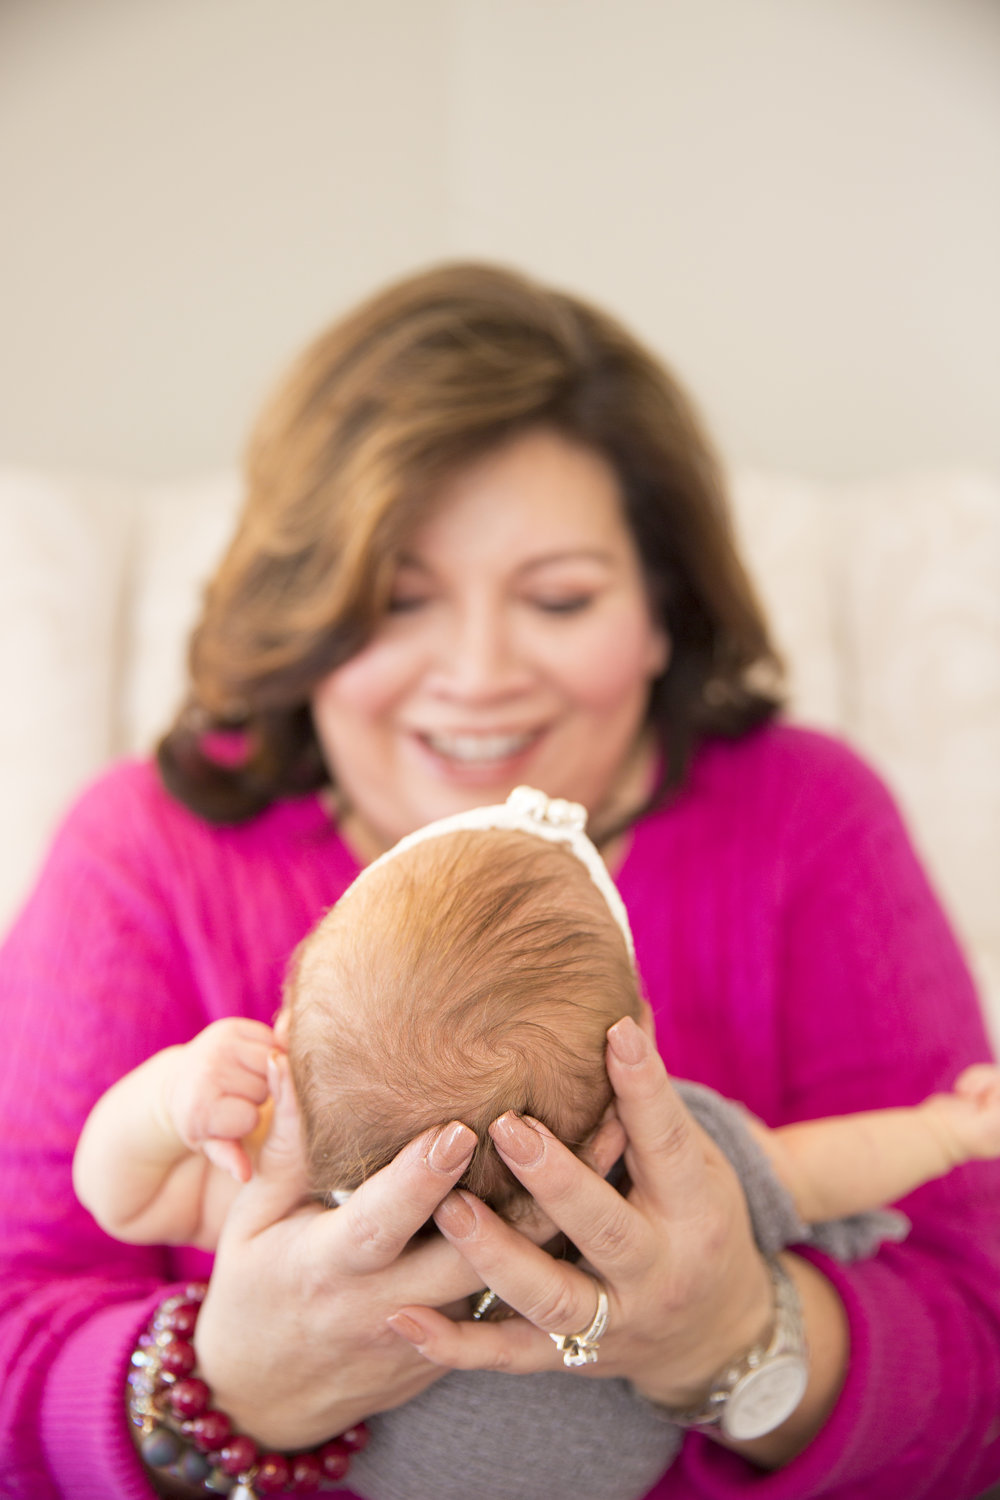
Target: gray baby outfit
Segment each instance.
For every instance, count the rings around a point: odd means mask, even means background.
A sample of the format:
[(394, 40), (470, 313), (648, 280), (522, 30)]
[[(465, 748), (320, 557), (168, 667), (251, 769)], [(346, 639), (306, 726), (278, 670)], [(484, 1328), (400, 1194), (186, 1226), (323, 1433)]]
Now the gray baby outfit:
[[(679, 1450), (683, 1433), (655, 1406), (637, 1394), (625, 1378), (578, 1378), (562, 1372), (515, 1375), (483, 1371), (455, 1371), (402, 1407), (368, 1419), (372, 1442), (352, 1463), (349, 1485), (364, 1500), (580, 1500), (641, 1500), (668, 1468)], [(741, 1108), (701, 1085), (679, 1082), (675, 1085), (689, 1111), (730, 1160), (743, 1186), (757, 1243), (768, 1256), (791, 1244), (811, 1244), (846, 1262), (873, 1254), (883, 1239), (903, 1239), (909, 1226), (902, 1215), (886, 1210), (810, 1226), (800, 1221), (790, 1196), (775, 1176), (764, 1153), (746, 1129)]]

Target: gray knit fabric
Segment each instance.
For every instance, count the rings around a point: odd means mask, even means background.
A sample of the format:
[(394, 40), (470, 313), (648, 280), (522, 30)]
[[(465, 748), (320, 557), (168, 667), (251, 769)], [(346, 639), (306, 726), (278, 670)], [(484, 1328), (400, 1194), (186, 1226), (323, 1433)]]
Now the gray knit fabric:
[[(636, 1394), (626, 1380), (584, 1378), (562, 1373), (515, 1375), (473, 1371), (451, 1373), (404, 1406), (369, 1419), (372, 1442), (352, 1463), (349, 1487), (365, 1500), (589, 1500), (642, 1500), (676, 1456), (683, 1434), (654, 1406)], [(789, 1244), (811, 1243), (846, 1261), (872, 1254), (882, 1238), (902, 1239), (909, 1226), (903, 1216), (885, 1211), (808, 1227), (798, 1217), (790, 1197), (774, 1175), (761, 1148), (746, 1130), (740, 1109), (700, 1085), (679, 1082), (675, 1085), (692, 1115), (729, 1158), (743, 1185), (758, 1246), (769, 1255)]]
[(363, 1500), (564, 1500), (640, 1500), (676, 1457), (681, 1433), (650, 1404), (635, 1395), (626, 1380), (572, 1379), (558, 1372), (517, 1376), (470, 1370), (451, 1373), (402, 1408), (368, 1420), (373, 1440), (353, 1461), (348, 1484)]
[(756, 1241), (764, 1254), (771, 1255), (791, 1244), (809, 1244), (846, 1263), (869, 1257), (884, 1240), (899, 1241), (906, 1237), (910, 1226), (905, 1216), (895, 1210), (880, 1210), (810, 1225), (800, 1219), (790, 1196), (774, 1174), (762, 1148), (744, 1126), (742, 1108), (701, 1085), (676, 1080), (675, 1086), (692, 1116), (715, 1141), (731, 1162), (744, 1188)]

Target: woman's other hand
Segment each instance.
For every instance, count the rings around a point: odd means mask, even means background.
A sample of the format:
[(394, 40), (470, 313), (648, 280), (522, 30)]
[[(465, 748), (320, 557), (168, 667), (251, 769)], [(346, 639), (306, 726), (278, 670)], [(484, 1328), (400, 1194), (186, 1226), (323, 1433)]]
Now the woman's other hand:
[(342, 1208), (330, 1212), (309, 1199), (294, 1090), (285, 1056), (273, 1053), (268, 1067), (276, 1114), (254, 1175), (232, 1204), (219, 1242), (214, 1269), (197, 1328), (198, 1363), (219, 1407), (262, 1443), (284, 1450), (307, 1446), (344, 1430), (374, 1411), (387, 1409), (413, 1397), (444, 1373), (392, 1333), (387, 1320), (401, 1305), (416, 1302), (439, 1307), (480, 1288), (477, 1272), (439, 1235), (408, 1243), (435, 1210), (469, 1163), (476, 1137), (466, 1126), (454, 1123), (416, 1138), (389, 1166), (365, 1183)]
[[(468, 1193), (453, 1192), (437, 1211), (434, 1220), (480, 1276), (520, 1317), (505, 1322), (454, 1325), (426, 1307), (402, 1306), (391, 1325), (427, 1358), (451, 1368), (488, 1368), (519, 1372), (561, 1368), (561, 1354), (549, 1336), (586, 1330), (595, 1313), (594, 1272), (606, 1287), (610, 1312), (597, 1363), (582, 1367), (584, 1375), (628, 1377), (650, 1400), (679, 1409), (701, 1404), (717, 1371), (770, 1333), (774, 1303), (768, 1271), (754, 1242), (743, 1192), (727, 1159), (685, 1111), (650, 1040), (627, 1018), (609, 1031), (608, 1068), (627, 1141), (625, 1157), (632, 1186), (627, 1200), (595, 1174), (537, 1122), (504, 1115), (492, 1128), (498, 1151), (541, 1208), (582, 1252), (578, 1266), (548, 1257)], [(791, 1256), (789, 1266), (800, 1289), (812, 1352), (810, 1387), (800, 1407), (779, 1432), (738, 1447), (763, 1463), (783, 1462), (807, 1443), (826, 1419), (842, 1380), (846, 1359), (846, 1325), (842, 1307), (826, 1279), (809, 1264)]]

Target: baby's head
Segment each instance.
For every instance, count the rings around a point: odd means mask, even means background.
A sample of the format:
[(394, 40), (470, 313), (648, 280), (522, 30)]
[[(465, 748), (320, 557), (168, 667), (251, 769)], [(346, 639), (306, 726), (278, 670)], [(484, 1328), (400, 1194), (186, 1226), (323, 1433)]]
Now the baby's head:
[[(480, 1143), (461, 1182), (505, 1214), (515, 1210), (524, 1192), (496, 1154), (488, 1134), (488, 1125), (508, 1108), (538, 1117), (571, 1148), (583, 1147), (612, 1097), (604, 1063), (607, 1028), (626, 1015), (639, 1016), (639, 1002), (625, 914), (601, 866), (599, 887), (584, 861), (568, 844), (510, 827), (462, 828), (409, 840), (367, 870), (300, 946), (286, 988), (291, 1064), (301, 1106), (312, 1185), (318, 1193), (350, 1189), (378, 1170), (421, 1130), (459, 1118), (476, 1131)], [(571, 836), (599, 867), (599, 857), (575, 829)], [(535, 807), (566, 809), (543, 798)]]

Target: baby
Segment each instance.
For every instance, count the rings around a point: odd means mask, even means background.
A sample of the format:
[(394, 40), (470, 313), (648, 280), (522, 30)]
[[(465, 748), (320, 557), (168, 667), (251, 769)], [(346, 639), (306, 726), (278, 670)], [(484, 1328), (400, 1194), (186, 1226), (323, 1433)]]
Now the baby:
[[(461, 1183), (510, 1219), (524, 1206), (523, 1190), (494, 1151), (487, 1126), (508, 1108), (539, 1118), (572, 1149), (582, 1153), (611, 1100), (604, 1060), (607, 1029), (626, 1014), (643, 1021), (628, 917), (601, 858), (584, 833), (584, 809), (520, 787), (502, 807), (482, 808), (419, 829), (367, 868), (300, 946), (293, 960), (275, 1030), (245, 1018), (217, 1021), (187, 1044), (159, 1052), (114, 1086), (96, 1105), (84, 1128), (74, 1162), (74, 1183), (82, 1201), (107, 1231), (126, 1241), (214, 1246), (228, 1205), (253, 1168), (250, 1162), (267, 1125), (267, 1056), (273, 1045), (287, 1046), (304, 1124), (306, 1158), (314, 1193), (337, 1203), (425, 1128), (459, 1118), (476, 1131), (480, 1142)], [(966, 1160), (1000, 1154), (1000, 1069), (980, 1064), (963, 1072), (951, 1094), (936, 1095), (915, 1108), (885, 1110), (770, 1129), (743, 1111), (743, 1120), (807, 1225), (858, 1214), (898, 1198)]]

